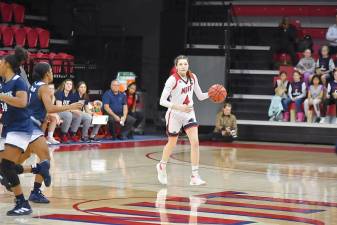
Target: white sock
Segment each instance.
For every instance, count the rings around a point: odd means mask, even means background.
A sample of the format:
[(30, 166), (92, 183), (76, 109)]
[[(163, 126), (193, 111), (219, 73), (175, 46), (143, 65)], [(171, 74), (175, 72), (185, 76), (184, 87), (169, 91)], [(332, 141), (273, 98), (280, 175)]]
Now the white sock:
[(162, 160), (161, 159), (160, 164), (162, 170), (166, 169), (167, 161)]
[(48, 138), (53, 138), (53, 133), (55, 132), (50, 132), (49, 130), (48, 134)]
[(192, 176), (198, 176), (199, 175), (198, 172), (199, 166), (192, 166)]

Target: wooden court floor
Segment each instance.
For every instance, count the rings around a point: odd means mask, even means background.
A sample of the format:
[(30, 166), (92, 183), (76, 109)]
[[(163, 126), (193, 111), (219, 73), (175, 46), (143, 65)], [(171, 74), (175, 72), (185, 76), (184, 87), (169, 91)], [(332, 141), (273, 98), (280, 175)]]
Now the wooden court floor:
[[(200, 149), (201, 157), (200, 173), (207, 185), (199, 187), (189, 187), (189, 178), (191, 171), (189, 160), (189, 143), (182, 142), (178, 145), (168, 165), (168, 185), (164, 186), (157, 183), (155, 165), (160, 158), (164, 140), (147, 140), (145, 141), (109, 143), (90, 145), (76, 145), (51, 147), (53, 185), (49, 188), (44, 188), (45, 195), (51, 200), (50, 204), (43, 205), (33, 204), (33, 215), (21, 217), (7, 217), (5, 212), (13, 206), (13, 196), (0, 186), (0, 224), (48, 225), (79, 224), (130, 224), (135, 225), (158, 224), (222, 224), (239, 225), (248, 224), (283, 225), (310, 224), (321, 225), (325, 224), (337, 225), (337, 159), (332, 146), (323, 146), (253, 143), (241, 142), (233, 144), (215, 143), (201, 143)], [(20, 176), (27, 199), (34, 179), (31, 174)], [(34, 157), (26, 163), (30, 164), (36, 162)]]

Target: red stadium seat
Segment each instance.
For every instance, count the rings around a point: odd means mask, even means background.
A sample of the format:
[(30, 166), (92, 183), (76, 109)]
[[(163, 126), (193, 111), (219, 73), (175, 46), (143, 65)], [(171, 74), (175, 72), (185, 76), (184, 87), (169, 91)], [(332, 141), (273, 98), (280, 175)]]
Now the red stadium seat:
[(48, 53), (44, 53), (38, 52), (40, 53), (36, 53), (35, 58), (35, 60), (33, 61), (38, 62), (45, 62), (49, 63), (50, 62), (49, 58), (49, 54)]
[(65, 73), (68, 74), (72, 74), (74, 69), (74, 56), (69, 54), (68, 53), (65, 57), (64, 68)]
[(314, 39), (325, 39), (326, 31), (327, 33), (327, 28), (302, 28), (302, 31), (303, 35), (309, 35)]
[(331, 17), (335, 16), (337, 11), (337, 7), (328, 5), (323, 6), (315, 5), (238, 5), (236, 3), (233, 7), (234, 14), (237, 16), (294, 16), (312, 16), (327, 17)]
[(12, 6), (9, 4), (2, 2), (0, 2), (0, 9), (2, 18), (2, 22), (4, 23), (8, 23), (12, 21), (13, 12), (12, 10)]
[(35, 48), (37, 47), (38, 35), (37, 31), (35, 29), (27, 28), (23, 28), (26, 29), (27, 33), (27, 37), (28, 45), (29, 48)]
[(327, 115), (335, 117), (337, 112), (336, 113), (336, 108), (334, 104), (333, 105), (329, 105), (327, 109)]
[(15, 23), (22, 24), (24, 22), (25, 12), (25, 7), (22, 5), (17, 4), (13, 3), (14, 4), (11, 4), (14, 16), (14, 19)]
[(14, 38), (14, 34), (12, 28), (7, 26), (5, 26), (1, 28), (2, 32), (2, 41), (4, 46), (7, 47), (11, 47), (13, 44)]
[(22, 28), (16, 28), (18, 29), (14, 29), (14, 36), (16, 45), (23, 46), (21, 47), (25, 46), (27, 34), (26, 31), (26, 29)]
[(0, 57), (7, 55), (7, 52), (5, 51), (0, 51)]
[(57, 53), (59, 54), (55, 55), (52, 61), (52, 69), (54, 74), (60, 74), (62, 71), (62, 67), (67, 54), (65, 53)]
[(50, 36), (50, 32), (47, 30), (40, 28), (36, 28), (36, 30), (38, 34), (38, 36), (40, 48), (48, 48), (49, 46)]
[(287, 74), (288, 80), (291, 81), (292, 81), (292, 76), (294, 71), (294, 67), (292, 66), (280, 66), (279, 69), (279, 71), (285, 71)]
[(289, 64), (288, 62), (292, 61), (291, 60), (291, 58), (289, 54), (285, 53), (277, 53), (279, 54), (274, 54), (273, 56), (273, 60), (277, 62), (279, 62), (285, 65)]

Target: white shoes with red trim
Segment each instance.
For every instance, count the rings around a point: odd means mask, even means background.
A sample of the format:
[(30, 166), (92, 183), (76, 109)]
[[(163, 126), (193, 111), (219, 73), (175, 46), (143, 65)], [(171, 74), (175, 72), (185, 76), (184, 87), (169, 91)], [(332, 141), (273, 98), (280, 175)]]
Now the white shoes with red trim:
[(157, 171), (158, 176), (157, 174), (158, 181), (162, 184), (165, 185), (167, 184), (167, 176), (166, 169), (162, 168), (161, 163), (159, 163), (156, 165)]
[(205, 185), (206, 183), (205, 181), (201, 179), (200, 175), (194, 176), (193, 175), (191, 176), (190, 185), (193, 186)]

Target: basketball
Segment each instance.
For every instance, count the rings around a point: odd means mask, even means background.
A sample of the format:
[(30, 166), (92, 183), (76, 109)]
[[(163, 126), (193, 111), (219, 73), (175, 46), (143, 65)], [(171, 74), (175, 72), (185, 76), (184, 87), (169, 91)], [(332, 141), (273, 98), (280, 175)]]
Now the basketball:
[(219, 84), (215, 84), (211, 86), (208, 91), (209, 98), (214, 102), (217, 103), (221, 103), (226, 99), (227, 93), (226, 89), (221, 85)]

